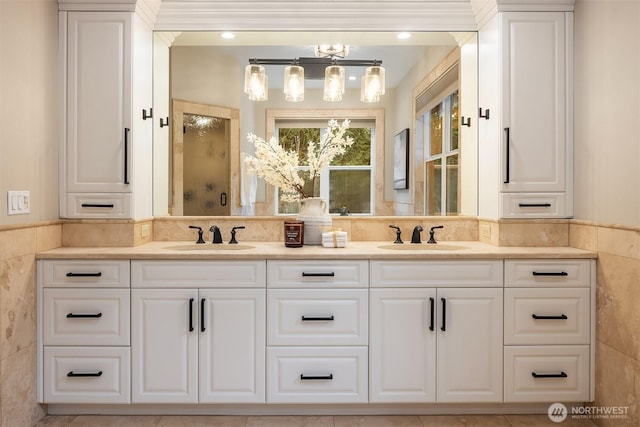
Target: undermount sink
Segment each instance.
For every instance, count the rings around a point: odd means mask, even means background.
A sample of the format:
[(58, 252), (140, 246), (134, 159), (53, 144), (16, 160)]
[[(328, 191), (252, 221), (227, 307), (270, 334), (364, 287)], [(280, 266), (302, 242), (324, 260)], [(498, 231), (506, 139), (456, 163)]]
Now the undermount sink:
[(192, 244), (169, 246), (164, 249), (170, 250), (185, 251), (200, 251), (223, 250), (242, 250), (253, 249), (256, 247), (251, 245), (241, 244), (215, 244), (208, 243), (204, 244)]
[(408, 243), (410, 244), (390, 244), (378, 246), (378, 248), (382, 249), (395, 250), (407, 251), (438, 250), (456, 250), (467, 249), (467, 247), (453, 244), (414, 244)]

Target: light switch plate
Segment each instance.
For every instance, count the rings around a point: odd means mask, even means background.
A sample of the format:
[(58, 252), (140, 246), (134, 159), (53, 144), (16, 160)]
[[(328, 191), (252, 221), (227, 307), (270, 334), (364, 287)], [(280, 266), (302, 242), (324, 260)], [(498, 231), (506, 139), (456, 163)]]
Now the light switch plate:
[(30, 191), (8, 191), (7, 196), (7, 215), (13, 215), (26, 214), (30, 213)]

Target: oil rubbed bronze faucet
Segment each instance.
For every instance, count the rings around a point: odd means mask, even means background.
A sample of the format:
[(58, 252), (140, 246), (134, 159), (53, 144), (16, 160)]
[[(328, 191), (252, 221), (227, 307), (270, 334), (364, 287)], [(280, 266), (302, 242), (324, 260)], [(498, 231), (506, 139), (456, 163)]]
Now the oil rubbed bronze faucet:
[(201, 227), (197, 226), (189, 226), (189, 228), (198, 230), (198, 239), (196, 242), (196, 244), (204, 244), (205, 242), (203, 238), (203, 231)]
[(221, 233), (219, 227), (215, 225), (212, 225), (209, 230), (209, 231), (213, 233), (213, 237), (212, 244), (221, 244), (223, 243)]
[(401, 231), (400, 227), (392, 225), (389, 225), (389, 227), (395, 229), (396, 231), (396, 239), (394, 242), (394, 244), (401, 244), (405, 243), (401, 240)]
[(414, 229), (412, 234), (411, 243), (416, 244), (421, 244), (421, 233), (423, 230), (422, 226), (418, 225), (417, 225)]

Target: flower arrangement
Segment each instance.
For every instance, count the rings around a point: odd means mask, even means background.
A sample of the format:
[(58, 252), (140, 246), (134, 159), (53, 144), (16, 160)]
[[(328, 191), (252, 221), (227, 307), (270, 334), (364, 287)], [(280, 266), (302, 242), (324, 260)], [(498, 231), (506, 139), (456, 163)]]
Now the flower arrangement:
[(304, 191), (305, 175), (312, 181), (311, 189), (315, 188), (315, 181), (325, 167), (329, 165), (335, 157), (344, 153), (346, 149), (354, 143), (353, 138), (344, 135), (350, 124), (350, 120), (344, 120), (341, 125), (334, 118), (328, 121), (328, 127), (321, 136), (319, 141), (308, 141), (307, 154), (308, 171), (299, 171), (299, 156), (297, 152), (284, 149), (275, 137), (271, 137), (268, 142), (252, 133), (248, 134), (247, 139), (255, 146), (255, 157), (249, 155), (245, 160), (249, 172), (254, 173), (259, 177), (264, 179), (270, 184), (280, 188), (282, 201), (293, 202), (302, 198), (313, 197)]

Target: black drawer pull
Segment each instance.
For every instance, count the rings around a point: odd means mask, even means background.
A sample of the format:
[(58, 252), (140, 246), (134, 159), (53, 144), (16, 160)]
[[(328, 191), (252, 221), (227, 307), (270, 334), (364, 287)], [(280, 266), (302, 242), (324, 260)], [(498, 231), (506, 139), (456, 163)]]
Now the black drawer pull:
[(301, 374), (300, 376), (300, 380), (332, 380), (333, 378), (333, 374), (323, 375), (307, 375)]
[(561, 272), (539, 272), (533, 271), (532, 274), (534, 276), (568, 276), (568, 273), (563, 271)]
[(442, 322), (441, 331), (446, 331), (446, 300), (445, 298), (441, 298), (442, 306)]
[(521, 207), (551, 207), (551, 204), (549, 203), (519, 203), (518, 206)]
[(430, 331), (434, 331), (435, 313), (435, 302), (434, 298), (431, 297), (429, 298), (430, 302), (430, 324), (429, 329)]
[(79, 314), (69, 313), (65, 316), (68, 318), (100, 318), (102, 317), (102, 313), (100, 311), (99, 313), (93, 314)]
[(194, 298), (190, 298), (189, 303), (189, 332), (193, 332), (194, 331), (193, 320), (193, 306)]
[(114, 204), (108, 204), (88, 203), (83, 203), (82, 202), (81, 207), (86, 208), (114, 208)]
[(93, 372), (81, 373), (77, 373), (73, 371), (69, 371), (71, 372), (68, 372), (67, 377), (101, 377), (103, 373), (103, 371)]
[(101, 272), (93, 273), (78, 273), (70, 272), (66, 274), (66, 277), (101, 277), (102, 275), (102, 273)]
[(306, 316), (302, 315), (301, 318), (302, 321), (332, 321), (334, 320), (334, 316), (333, 315), (324, 317), (320, 317)]
[(543, 316), (535, 314), (532, 314), (532, 318), (538, 320), (567, 320), (568, 318), (566, 315), (562, 314), (558, 316)]
[(205, 327), (205, 302), (206, 302), (205, 298), (201, 298), (200, 317), (201, 328), (201, 332), (205, 332), (206, 328)]
[(532, 376), (535, 378), (567, 378), (568, 376), (565, 372), (561, 371), (560, 373), (556, 374), (539, 374), (535, 372), (532, 372)]
[(302, 272), (302, 277), (334, 277), (336, 273), (332, 272), (326, 272), (312, 273)]

